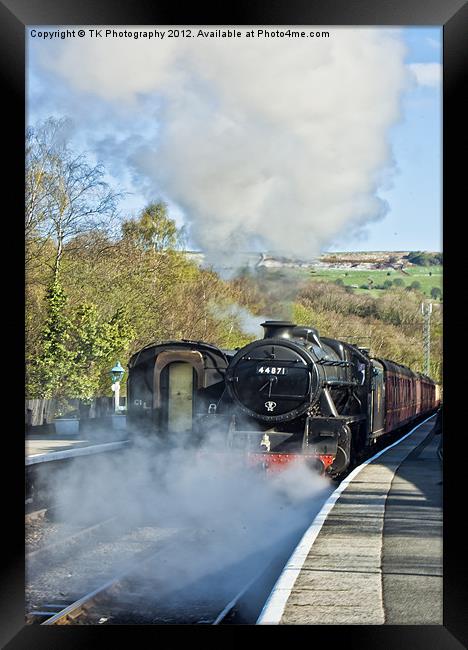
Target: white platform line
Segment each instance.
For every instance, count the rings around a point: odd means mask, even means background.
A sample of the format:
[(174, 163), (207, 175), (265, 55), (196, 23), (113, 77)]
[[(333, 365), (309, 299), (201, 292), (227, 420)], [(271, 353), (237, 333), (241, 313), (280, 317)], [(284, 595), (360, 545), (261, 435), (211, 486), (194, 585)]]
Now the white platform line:
[(287, 602), (304, 563), (327, 517), (341, 494), (355, 477), (369, 464), (394, 447), (399, 444), (435, 415), (431, 415), (394, 443), (385, 448), (354, 469), (340, 484), (327, 500), (306, 531), (290, 557), (272, 590), (269, 597), (264, 606), (256, 624), (279, 624)]

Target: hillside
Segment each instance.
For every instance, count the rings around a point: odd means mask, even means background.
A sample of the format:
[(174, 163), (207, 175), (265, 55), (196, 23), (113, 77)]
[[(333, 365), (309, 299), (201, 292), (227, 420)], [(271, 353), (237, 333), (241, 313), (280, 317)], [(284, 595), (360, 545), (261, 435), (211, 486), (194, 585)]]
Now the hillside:
[[(223, 262), (222, 268), (236, 268), (244, 266), (260, 268), (280, 268), (339, 269), (346, 268), (360, 270), (367, 270), (392, 269), (399, 270), (414, 266), (421, 266), (440, 265), (442, 260), (441, 252), (391, 251), (374, 251), (372, 252), (343, 252), (325, 253), (313, 260), (304, 260), (291, 258), (266, 252), (241, 252)], [(199, 251), (185, 251), (186, 256), (201, 266), (209, 262), (204, 253)]]

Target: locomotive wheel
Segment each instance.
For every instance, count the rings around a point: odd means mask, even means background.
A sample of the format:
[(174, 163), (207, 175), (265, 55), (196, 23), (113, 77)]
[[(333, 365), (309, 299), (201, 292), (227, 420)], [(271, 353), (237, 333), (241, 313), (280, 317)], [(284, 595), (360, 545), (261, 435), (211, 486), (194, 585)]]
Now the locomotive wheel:
[(350, 427), (345, 424), (339, 438), (336, 455), (333, 463), (328, 470), (328, 473), (333, 479), (341, 475), (350, 467), (351, 459), (351, 441), (352, 439)]
[(329, 475), (333, 478), (340, 476), (348, 467), (350, 462), (349, 447), (348, 450), (339, 445), (337, 449), (336, 456), (333, 463), (329, 469)]

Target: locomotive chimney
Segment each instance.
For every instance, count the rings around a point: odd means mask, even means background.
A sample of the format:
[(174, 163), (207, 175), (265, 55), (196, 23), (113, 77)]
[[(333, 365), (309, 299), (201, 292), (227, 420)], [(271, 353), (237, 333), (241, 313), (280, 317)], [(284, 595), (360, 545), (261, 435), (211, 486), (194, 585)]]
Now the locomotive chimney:
[(271, 338), (283, 338), (288, 339), (293, 336), (293, 331), (296, 326), (296, 324), (289, 321), (266, 321), (260, 325), (264, 328), (264, 339)]
[(358, 350), (363, 354), (367, 356), (370, 356), (370, 348), (365, 347), (357, 346)]

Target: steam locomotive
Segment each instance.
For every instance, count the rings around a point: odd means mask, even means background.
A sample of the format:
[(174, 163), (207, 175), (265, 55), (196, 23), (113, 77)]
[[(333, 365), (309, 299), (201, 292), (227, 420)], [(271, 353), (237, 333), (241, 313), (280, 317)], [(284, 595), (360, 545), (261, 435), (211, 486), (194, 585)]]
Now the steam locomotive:
[(246, 453), (250, 463), (257, 464), (270, 471), (281, 468), (300, 457), (310, 466), (333, 477), (341, 475), (356, 462), (382, 437), (435, 412), (439, 402), (436, 385), (430, 378), (391, 361), (370, 357), (367, 350), (348, 343), (319, 335), (316, 329), (285, 321), (267, 321), (263, 323), (264, 337), (236, 350), (224, 350), (204, 342), (187, 340), (163, 342), (145, 347), (130, 358), (127, 385), (129, 426), (131, 430), (155, 435), (169, 444), (182, 440), (184, 444), (200, 445), (207, 436), (218, 434), (230, 450)]

